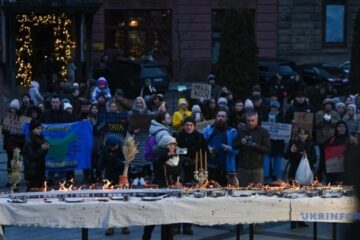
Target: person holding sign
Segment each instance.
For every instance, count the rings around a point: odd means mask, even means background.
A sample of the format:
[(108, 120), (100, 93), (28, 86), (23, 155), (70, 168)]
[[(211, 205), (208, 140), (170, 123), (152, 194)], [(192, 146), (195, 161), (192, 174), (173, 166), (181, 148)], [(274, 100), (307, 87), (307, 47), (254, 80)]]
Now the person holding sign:
[(11, 172), (11, 161), (14, 148), (18, 148), (22, 149), (25, 141), (25, 136), (21, 128), (21, 124), (20, 117), (21, 119), (20, 107), (20, 103), (18, 99), (13, 99), (10, 104), (8, 112), (5, 117), (2, 121), (2, 125), (3, 143), (3, 148), (6, 152), (7, 156), (7, 173), (10, 174)]
[[(271, 148), (270, 153), (269, 155), (265, 155), (264, 160), (264, 177), (271, 177), (275, 179), (280, 179), (281, 177), (281, 170), (282, 156), (284, 152), (285, 145), (284, 140), (277, 140), (271, 139)], [(263, 121), (267, 122), (278, 123), (283, 123), (283, 119), (281, 115), (280, 113), (279, 115), (281, 104), (277, 101), (271, 101), (270, 106), (270, 110), (268, 114)], [(272, 172), (269, 171), (272, 170)]]
[(338, 183), (342, 183), (345, 181), (344, 166), (344, 158), (347, 151), (350, 146), (353, 146), (359, 144), (356, 138), (351, 136), (346, 122), (342, 120), (336, 123), (334, 135), (328, 139), (325, 143), (324, 151), (325, 161), (326, 182), (332, 184)]

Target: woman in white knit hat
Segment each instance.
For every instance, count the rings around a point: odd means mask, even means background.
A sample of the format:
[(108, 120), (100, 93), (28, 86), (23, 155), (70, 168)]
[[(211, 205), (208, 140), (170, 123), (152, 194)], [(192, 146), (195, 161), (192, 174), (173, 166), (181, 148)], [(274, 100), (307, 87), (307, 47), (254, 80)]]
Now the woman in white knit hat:
[[(167, 187), (170, 185), (176, 184), (177, 178), (179, 176), (180, 172), (179, 156), (176, 153), (177, 143), (175, 138), (170, 135), (164, 135), (160, 140), (153, 150), (154, 160), (153, 164), (154, 168), (154, 183), (159, 185), (159, 187)], [(149, 225), (144, 227), (144, 230), (142, 239), (146, 240), (150, 240), (153, 231), (156, 225)], [(173, 226), (170, 227), (173, 228)], [(173, 231), (173, 229), (170, 230)]]

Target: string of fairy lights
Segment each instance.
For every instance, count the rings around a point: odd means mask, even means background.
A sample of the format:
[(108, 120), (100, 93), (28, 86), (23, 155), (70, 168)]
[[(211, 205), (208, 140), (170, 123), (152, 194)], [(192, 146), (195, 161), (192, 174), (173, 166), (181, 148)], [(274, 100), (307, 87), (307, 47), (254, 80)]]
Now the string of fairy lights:
[(29, 14), (18, 14), (16, 18), (20, 26), (16, 39), (17, 46), (16, 51), (16, 62), (17, 70), (16, 77), (22, 86), (29, 86), (32, 80), (32, 71), (31, 58), (33, 53), (32, 46), (32, 28), (41, 25), (51, 25), (53, 28), (53, 33), (55, 38), (54, 45), (54, 51), (53, 56), (56, 61), (61, 64), (60, 75), (61, 79), (66, 79), (67, 74), (67, 70), (66, 66), (71, 58), (72, 49), (75, 48), (75, 42), (71, 38), (71, 19), (65, 14), (56, 14), (38, 15), (34, 13)]

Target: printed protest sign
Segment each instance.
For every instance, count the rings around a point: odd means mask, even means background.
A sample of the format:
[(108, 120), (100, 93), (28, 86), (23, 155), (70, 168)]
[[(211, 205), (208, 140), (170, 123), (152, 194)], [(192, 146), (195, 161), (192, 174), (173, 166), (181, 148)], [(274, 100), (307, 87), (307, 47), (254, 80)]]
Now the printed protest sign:
[(211, 97), (211, 85), (207, 84), (199, 83), (194, 83), (192, 84), (191, 93), (191, 98), (196, 99), (210, 99)]
[(292, 138), (294, 138), (298, 132), (299, 128), (303, 128), (309, 131), (310, 135), (309, 137), (311, 138), (312, 137), (313, 121), (314, 117), (313, 113), (303, 112), (294, 112), (294, 117), (292, 129)]
[(291, 137), (291, 133), (292, 125), (290, 124), (279, 123), (267, 122), (262, 122), (262, 127), (266, 129), (268, 131), (270, 135), (270, 139), (275, 140), (280, 140), (289, 141)]
[(209, 125), (214, 124), (215, 120), (216, 119), (211, 119), (213, 120), (209, 120), (198, 122), (196, 123), (196, 127), (197, 131), (201, 132), (202, 133), (205, 128)]
[(101, 132), (108, 133), (112, 132), (113, 133), (125, 133), (127, 130), (128, 118), (128, 114), (126, 113), (117, 113), (105, 112), (102, 112), (98, 113), (98, 123), (96, 127), (97, 130)]
[(2, 126), (3, 130), (5, 130), (14, 135), (23, 135), (24, 133), (24, 128), (23, 128), (25, 123), (29, 123), (31, 120), (31, 118), (30, 117), (22, 116), (10, 113), (6, 113), (6, 114), (3, 120)]

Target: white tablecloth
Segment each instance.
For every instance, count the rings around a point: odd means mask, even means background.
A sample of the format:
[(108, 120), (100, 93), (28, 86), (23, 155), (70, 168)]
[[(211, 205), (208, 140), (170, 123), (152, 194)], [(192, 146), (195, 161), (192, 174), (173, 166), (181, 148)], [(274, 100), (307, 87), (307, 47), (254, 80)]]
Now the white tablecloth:
[(68, 203), (60, 201), (56, 199), (52, 199), (52, 203), (45, 203), (40, 199), (29, 199), (27, 203), (10, 203), (5, 199), (0, 199), (0, 225), (34, 226), (68, 228), (103, 228), (112, 226), (117, 227), (149, 225), (152, 224), (164, 224), (184, 222), (202, 225), (230, 224), (247, 223), (259, 223), (266, 222), (285, 221), (289, 220), (290, 213), (289, 210), (290, 200), (274, 197), (254, 196), (252, 197), (239, 198), (233, 197), (206, 198), (196, 199), (192, 197), (176, 198), (167, 198), (157, 201), (151, 202), (143, 201), (138, 198), (131, 198), (129, 202), (116, 201), (100, 202), (95, 199), (86, 199), (85, 202), (77, 203)]

